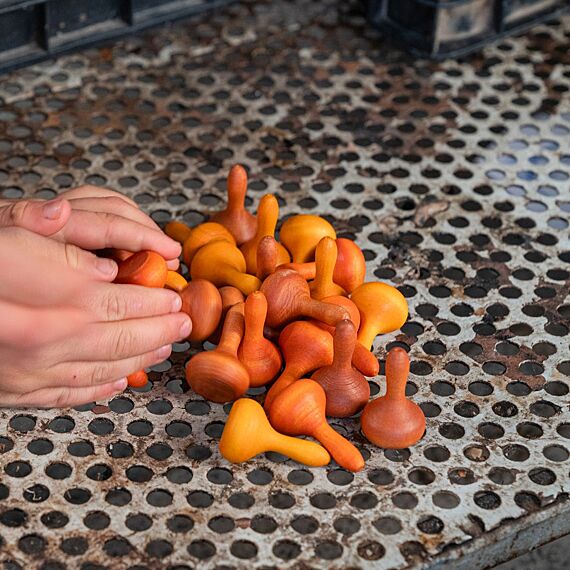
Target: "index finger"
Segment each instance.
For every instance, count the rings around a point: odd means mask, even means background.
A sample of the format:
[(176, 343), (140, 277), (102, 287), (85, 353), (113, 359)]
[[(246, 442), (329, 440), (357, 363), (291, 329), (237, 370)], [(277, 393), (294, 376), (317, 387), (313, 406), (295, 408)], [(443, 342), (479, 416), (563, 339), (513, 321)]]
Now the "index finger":
[(175, 260), (181, 253), (181, 246), (165, 234), (159, 229), (154, 229), (129, 219), (114, 214), (76, 210), (64, 228), (59, 233), (65, 240), (85, 249), (92, 250), (108, 248), (123, 249), (134, 252), (145, 250), (150, 250), (159, 253), (167, 260)]

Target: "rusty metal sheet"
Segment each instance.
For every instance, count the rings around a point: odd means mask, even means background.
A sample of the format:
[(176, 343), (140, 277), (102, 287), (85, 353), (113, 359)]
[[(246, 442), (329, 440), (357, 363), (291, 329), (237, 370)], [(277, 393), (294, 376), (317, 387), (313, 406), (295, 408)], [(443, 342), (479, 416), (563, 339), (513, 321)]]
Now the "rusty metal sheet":
[[(366, 469), (354, 475), (336, 467), (309, 470), (273, 454), (233, 467), (219, 456), (217, 445), (229, 407), (204, 402), (185, 388), (182, 369), (189, 355), (188, 344), (177, 344), (171, 358), (151, 372), (152, 388), (72, 410), (4, 410), (0, 412), (0, 559), (7, 568), (155, 569), (273, 567), (353, 568), (484, 567), (570, 529), (563, 505), (569, 490), (569, 413), (570, 153), (569, 56), (570, 17), (486, 49), (483, 53), (458, 62), (429, 63), (395, 52), (365, 26), (357, 3), (248, 0), (218, 13), (13, 73), (0, 81), (0, 196), (49, 198), (64, 189), (87, 183), (109, 186), (132, 197), (161, 224), (175, 217), (196, 225), (224, 203), (224, 179), (232, 163), (241, 162), (251, 170), (250, 207), (267, 191), (278, 195), (284, 215), (304, 211), (327, 215), (341, 235), (353, 237), (366, 252), (369, 278), (396, 284), (409, 300), (410, 319), (400, 332), (378, 338), (374, 347), (380, 359), (393, 344), (409, 347), (413, 365), (408, 392), (427, 414), (427, 435), (412, 449), (395, 452), (374, 448), (360, 434), (357, 419), (332, 422), (358, 445), (367, 459)], [(370, 380), (374, 395), (383, 391), (383, 376)]]

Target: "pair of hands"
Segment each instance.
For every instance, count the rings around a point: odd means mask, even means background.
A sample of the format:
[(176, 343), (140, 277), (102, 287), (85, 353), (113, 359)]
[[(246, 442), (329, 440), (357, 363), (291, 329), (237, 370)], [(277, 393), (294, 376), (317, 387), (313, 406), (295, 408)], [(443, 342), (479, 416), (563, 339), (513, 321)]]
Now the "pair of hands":
[(171, 269), (177, 268), (180, 245), (172, 240), (128, 198), (114, 192), (90, 186), (86, 186), (67, 192), (53, 201), (0, 201), (0, 405), (8, 406), (67, 407), (109, 397), (126, 389), (126, 375), (164, 360), (171, 353), (171, 343), (187, 337), (191, 330), (190, 317), (180, 312), (181, 299), (174, 291), (113, 283), (118, 268), (114, 261), (97, 257), (88, 250), (115, 248), (133, 251), (154, 250), (166, 258)]

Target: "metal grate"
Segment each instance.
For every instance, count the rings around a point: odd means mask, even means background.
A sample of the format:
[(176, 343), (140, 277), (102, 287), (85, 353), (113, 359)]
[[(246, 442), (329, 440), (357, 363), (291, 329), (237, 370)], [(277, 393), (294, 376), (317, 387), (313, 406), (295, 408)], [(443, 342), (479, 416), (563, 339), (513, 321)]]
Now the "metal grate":
[[(131, 391), (106, 403), (73, 410), (0, 411), (1, 480), (0, 485), (0, 558), (6, 568), (154, 569), (271, 567), (382, 568), (441, 565), (461, 554), (466, 568), (482, 567), (570, 528), (563, 503), (570, 489), (569, 468), (569, 244), (570, 18), (502, 43), (462, 62), (428, 63), (391, 51), (365, 26), (357, 7), (340, 1), (281, 0), (258, 2), (249, 0), (222, 13), (15, 73), (0, 83), (4, 104), (0, 112), (1, 196), (50, 198), (63, 189), (83, 183), (106, 185), (131, 195), (160, 223), (175, 217), (196, 225), (223, 202), (224, 179), (230, 165), (239, 161), (251, 168), (251, 207), (266, 191), (278, 194), (284, 215), (302, 211), (328, 214), (341, 235), (354, 237), (367, 254), (370, 279), (388, 280), (400, 287), (410, 303), (410, 319), (401, 332), (376, 340), (378, 357), (393, 343), (411, 347), (412, 365), (409, 392), (428, 416), (427, 436), (413, 449), (396, 452), (375, 449), (359, 434), (356, 420), (336, 421), (334, 426), (360, 446), (368, 463), (356, 476), (333, 466), (310, 470), (273, 454), (239, 466), (228, 466), (216, 449), (229, 406), (210, 405), (186, 390), (182, 377), (189, 345), (177, 345), (170, 360), (154, 368), (151, 391)], [(373, 394), (382, 389), (381, 378), (371, 380)]]

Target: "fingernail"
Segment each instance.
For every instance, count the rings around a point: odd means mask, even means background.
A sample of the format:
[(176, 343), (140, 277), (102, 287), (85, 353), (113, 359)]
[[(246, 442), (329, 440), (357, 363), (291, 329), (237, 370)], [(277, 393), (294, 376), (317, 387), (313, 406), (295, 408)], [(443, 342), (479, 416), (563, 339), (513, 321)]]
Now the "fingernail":
[(122, 392), (127, 388), (128, 382), (126, 377), (125, 377), (118, 380), (113, 383), (113, 388), (118, 392)]
[(172, 348), (173, 347), (169, 344), (167, 345), (162, 346), (164, 347), (159, 348), (157, 352), (157, 356), (160, 358), (166, 358), (170, 355)]
[(49, 201), (45, 203), (42, 209), (42, 214), (44, 218), (51, 220), (59, 219), (62, 213), (63, 203), (63, 199), (55, 199)]
[(114, 274), (117, 269), (117, 264), (112, 260), (105, 258), (98, 258), (95, 263), (98, 271), (103, 274), (108, 276)]
[(181, 310), (182, 304), (182, 300), (180, 296), (176, 295), (172, 302), (172, 312), (178, 312)]
[(189, 335), (191, 331), (192, 325), (190, 318), (186, 318), (180, 329), (180, 336), (181, 338), (185, 338)]

